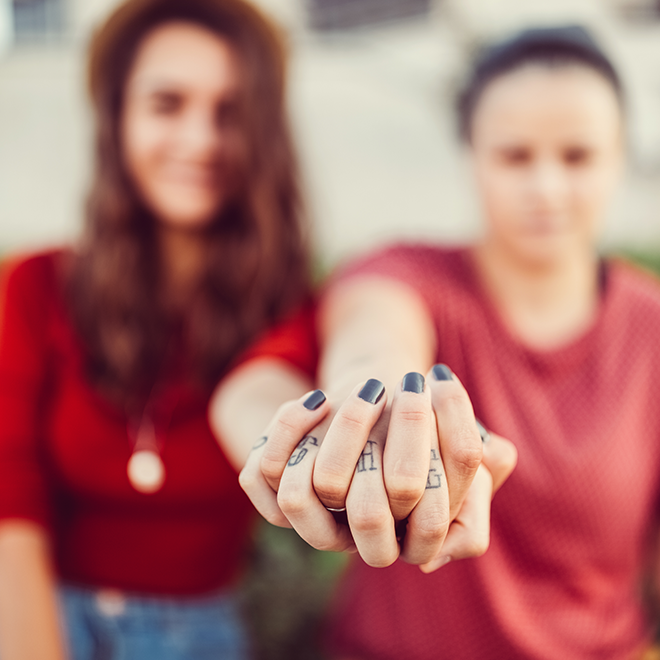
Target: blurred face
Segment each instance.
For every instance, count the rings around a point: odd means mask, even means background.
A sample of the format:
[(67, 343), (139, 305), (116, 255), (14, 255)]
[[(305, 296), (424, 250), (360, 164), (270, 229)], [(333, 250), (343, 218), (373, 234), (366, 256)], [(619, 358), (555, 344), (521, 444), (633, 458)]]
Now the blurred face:
[(598, 74), (585, 67), (573, 66), (552, 69), (531, 64), (497, 78), (485, 89), (474, 114), (472, 129), (472, 150), (473, 164), (485, 211), (490, 241), (517, 258), (537, 264), (556, 262), (577, 251), (591, 250), (600, 222), (620, 175), (623, 158), (622, 116), (615, 94), (608, 82)]
[(171, 22), (156, 28), (145, 37), (139, 48), (126, 85), (121, 131), (123, 154), (126, 168), (144, 202), (161, 222), (184, 229), (199, 229), (208, 225), (227, 202), (236, 194), (241, 182), (246, 150), (244, 135), (241, 124), (241, 74), (238, 59), (230, 44), (204, 28), (186, 22)]

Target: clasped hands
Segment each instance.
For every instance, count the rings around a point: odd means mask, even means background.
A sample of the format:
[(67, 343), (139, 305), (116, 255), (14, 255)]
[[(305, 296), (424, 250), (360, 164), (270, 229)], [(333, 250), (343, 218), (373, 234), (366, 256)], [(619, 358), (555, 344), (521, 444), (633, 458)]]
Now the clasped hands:
[(429, 573), (452, 560), (482, 555), (488, 547), (490, 534), (490, 508), (492, 496), (514, 469), (517, 455), (513, 444), (497, 435), (480, 433), (466, 390), (446, 365), (435, 365), (425, 377), (416, 373), (406, 374), (389, 396), (381, 382), (373, 379), (359, 384), (343, 402), (330, 402), (320, 389), (281, 406), (263, 436), (255, 444), (238, 480), (260, 513), (272, 524), (292, 528), (311, 545), (319, 550), (357, 551), (370, 566), (389, 566), (399, 557)]

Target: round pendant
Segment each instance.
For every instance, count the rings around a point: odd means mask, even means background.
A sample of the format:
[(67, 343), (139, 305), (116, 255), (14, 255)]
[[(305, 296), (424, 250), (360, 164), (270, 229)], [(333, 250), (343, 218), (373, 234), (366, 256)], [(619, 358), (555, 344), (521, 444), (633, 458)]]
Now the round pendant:
[(159, 490), (162, 486), (165, 480), (165, 468), (162, 460), (158, 454), (151, 450), (138, 450), (132, 454), (128, 462), (127, 469), (128, 478), (134, 488), (138, 491), (146, 494), (150, 494)]

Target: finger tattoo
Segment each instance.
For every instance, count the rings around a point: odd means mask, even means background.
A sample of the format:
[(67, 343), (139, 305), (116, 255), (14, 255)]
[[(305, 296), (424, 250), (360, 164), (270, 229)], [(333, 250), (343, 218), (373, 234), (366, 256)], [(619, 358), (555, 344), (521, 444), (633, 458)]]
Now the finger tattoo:
[(261, 436), (252, 447), (252, 451), (258, 449), (262, 447), (266, 444), (268, 440), (268, 436)]
[(307, 445), (312, 445), (318, 447), (318, 439), (313, 436), (305, 436), (299, 443), (288, 461), (287, 465), (292, 467), (298, 465), (304, 458), (308, 451)]
[(361, 454), (357, 464), (357, 472), (373, 471), (377, 470), (374, 452), (374, 447), (377, 443), (374, 441), (367, 441), (365, 448)]
[(439, 452), (435, 449), (431, 449), (431, 466), (427, 478), (426, 489), (436, 489), (442, 487), (442, 471), (432, 465), (440, 460)]

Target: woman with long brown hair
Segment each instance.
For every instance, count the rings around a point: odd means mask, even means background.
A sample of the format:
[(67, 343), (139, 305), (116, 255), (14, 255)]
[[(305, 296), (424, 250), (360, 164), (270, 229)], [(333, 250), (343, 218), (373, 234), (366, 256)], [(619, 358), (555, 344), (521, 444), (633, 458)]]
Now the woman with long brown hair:
[[(294, 155), (287, 125), (284, 100), (285, 62), (279, 35), (265, 18), (243, 0), (129, 0), (115, 11), (91, 41), (89, 84), (96, 122), (96, 160), (83, 238), (78, 248), (36, 254), (5, 269), (0, 342), (0, 652), (1, 660), (75, 658), (245, 658), (247, 644), (232, 592), (249, 528), (251, 507), (237, 484), (235, 469), (245, 460), (240, 447), (227, 457), (207, 426), (207, 405), (213, 386), (247, 355), (270, 356), (284, 361), (294, 373), (312, 371), (314, 356), (305, 303), (309, 293), (308, 254)], [(58, 624), (58, 598), (65, 626)]]

